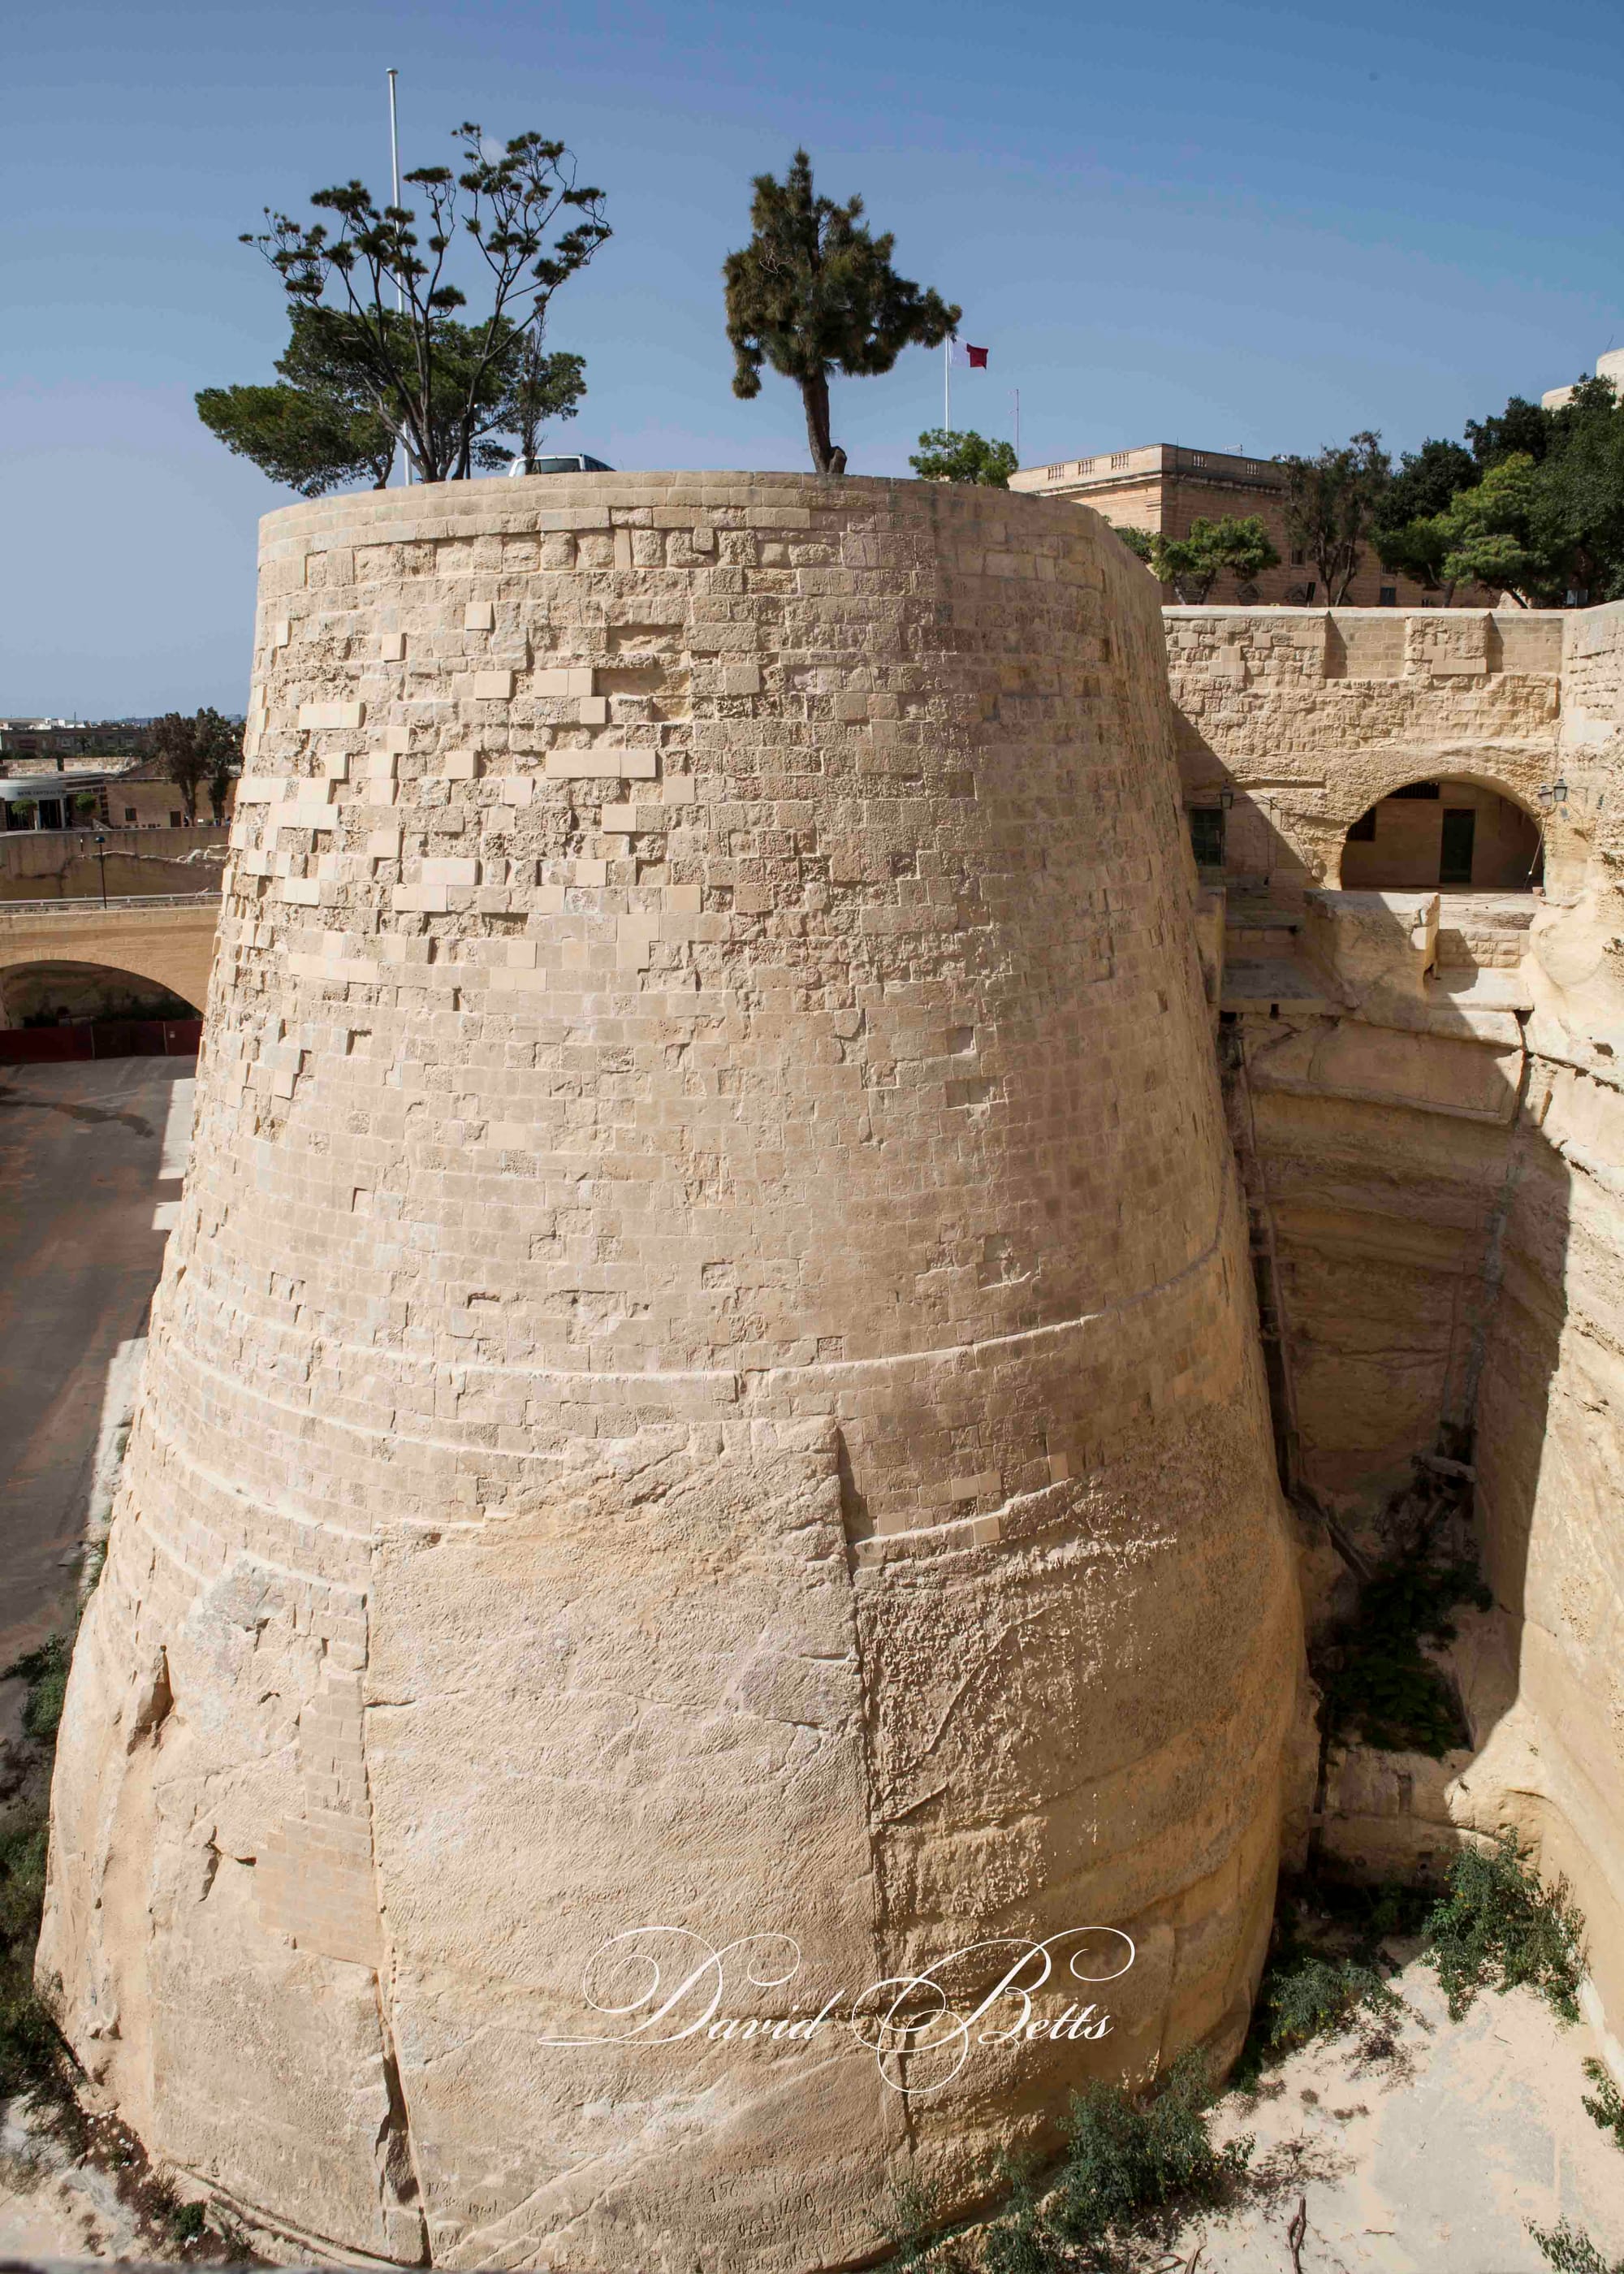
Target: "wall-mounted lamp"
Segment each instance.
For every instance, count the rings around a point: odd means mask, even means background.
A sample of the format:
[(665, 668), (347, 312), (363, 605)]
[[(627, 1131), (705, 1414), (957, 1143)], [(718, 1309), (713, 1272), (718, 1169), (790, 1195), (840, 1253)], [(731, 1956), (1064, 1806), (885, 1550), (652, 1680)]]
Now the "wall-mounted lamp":
[(1232, 809), (1235, 800), (1235, 793), (1231, 788), (1224, 787), (1220, 790), (1220, 807), (1226, 811)]

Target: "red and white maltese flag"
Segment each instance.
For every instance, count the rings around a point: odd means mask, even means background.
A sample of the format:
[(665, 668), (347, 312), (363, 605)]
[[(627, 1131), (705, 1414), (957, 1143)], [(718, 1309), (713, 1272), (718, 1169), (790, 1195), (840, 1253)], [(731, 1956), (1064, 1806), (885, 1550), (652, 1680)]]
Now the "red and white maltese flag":
[(955, 368), (988, 369), (989, 350), (985, 347), (969, 345), (961, 342), (955, 336), (951, 342), (951, 362)]

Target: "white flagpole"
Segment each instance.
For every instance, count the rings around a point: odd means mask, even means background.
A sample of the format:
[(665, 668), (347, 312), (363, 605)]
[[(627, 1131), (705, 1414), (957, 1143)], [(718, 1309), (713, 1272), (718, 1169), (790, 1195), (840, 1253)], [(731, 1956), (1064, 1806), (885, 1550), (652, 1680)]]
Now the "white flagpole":
[[(392, 66), (387, 71), (393, 193), (394, 203), (398, 207), (401, 197), (396, 101), (397, 70)], [(402, 449), (402, 478), (404, 486), (410, 486), (412, 479), (411, 461), (409, 454)], [(403, 312), (404, 298), (402, 286), (397, 276), (396, 286), (397, 313)]]
[(1014, 409), (1014, 446), (1019, 467), (1020, 450), (1020, 421), (1019, 388), (1013, 389)]

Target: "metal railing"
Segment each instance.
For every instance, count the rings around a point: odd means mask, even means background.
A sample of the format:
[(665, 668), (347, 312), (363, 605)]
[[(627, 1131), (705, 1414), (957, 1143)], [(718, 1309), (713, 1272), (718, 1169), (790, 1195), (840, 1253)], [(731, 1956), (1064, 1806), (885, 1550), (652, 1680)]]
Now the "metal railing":
[(134, 909), (198, 906), (220, 900), (219, 882), (192, 893), (109, 896), (104, 904), (98, 896), (59, 897), (34, 900), (0, 900), (0, 920), (10, 915), (36, 915), (42, 910), (72, 914), (124, 912)]

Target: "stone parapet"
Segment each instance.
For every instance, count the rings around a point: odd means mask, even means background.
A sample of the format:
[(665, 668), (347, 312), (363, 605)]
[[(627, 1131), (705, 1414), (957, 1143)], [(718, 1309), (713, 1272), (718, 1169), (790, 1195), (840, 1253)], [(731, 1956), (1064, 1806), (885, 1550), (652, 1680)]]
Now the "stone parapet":
[[(1338, 885), (1345, 833), (1373, 804), (1429, 776), (1473, 781), (1543, 817), (1560, 757), (1564, 611), (1176, 607), (1164, 610), (1170, 685), (1177, 719), (1179, 764), (1186, 802), (1199, 807), (1228, 800), (1224, 833), (1227, 880), (1289, 896), (1312, 885)], [(1573, 864), (1566, 824), (1558, 814), (1546, 831), (1547, 872), (1554, 885), (1567, 879)]]

